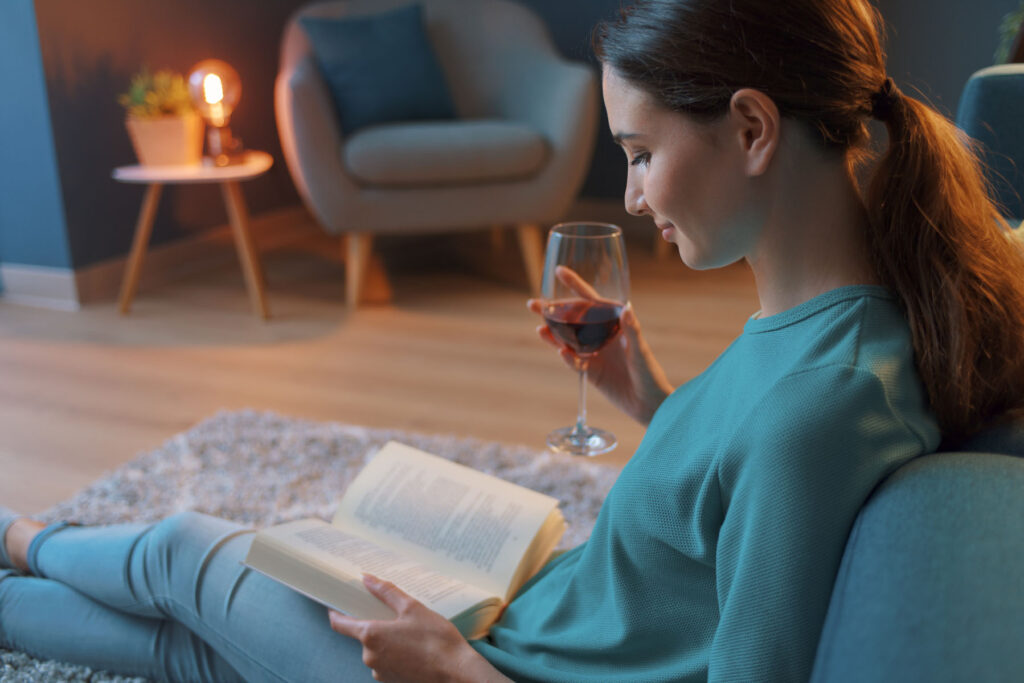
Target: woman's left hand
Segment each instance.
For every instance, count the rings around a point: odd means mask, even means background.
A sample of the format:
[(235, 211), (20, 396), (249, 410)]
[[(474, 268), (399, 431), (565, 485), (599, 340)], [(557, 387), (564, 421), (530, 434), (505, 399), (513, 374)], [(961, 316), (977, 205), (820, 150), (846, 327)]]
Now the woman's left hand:
[(508, 681), (470, 646), (452, 623), (410, 596), (390, 582), (365, 574), (362, 580), (368, 591), (394, 610), (397, 616), (392, 620), (359, 620), (330, 609), (329, 614), (332, 629), (341, 634), (357, 639), (363, 646), (363, 662), (371, 669), (376, 680), (398, 683), (408, 681), (420, 682), (470, 680), (475, 681)]

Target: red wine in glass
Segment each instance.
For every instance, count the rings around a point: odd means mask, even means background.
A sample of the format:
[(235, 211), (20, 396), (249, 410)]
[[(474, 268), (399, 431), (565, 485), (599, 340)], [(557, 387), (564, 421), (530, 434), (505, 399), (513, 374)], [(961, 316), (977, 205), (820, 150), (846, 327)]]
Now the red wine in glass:
[(619, 331), (622, 305), (614, 303), (581, 299), (565, 299), (548, 302), (544, 307), (543, 316), (554, 337), (581, 356), (590, 356), (605, 346)]
[(574, 355), (579, 384), (579, 401), (576, 423), (553, 431), (547, 435), (547, 445), (555, 451), (583, 456), (601, 455), (615, 448), (617, 441), (613, 433), (587, 425), (586, 417), (586, 390), (588, 366), (591, 358), (616, 336), (620, 329), (620, 316), (629, 299), (629, 276), (622, 231), (618, 226), (602, 223), (575, 222), (556, 225), (549, 232), (541, 286), (542, 314), (553, 338)]

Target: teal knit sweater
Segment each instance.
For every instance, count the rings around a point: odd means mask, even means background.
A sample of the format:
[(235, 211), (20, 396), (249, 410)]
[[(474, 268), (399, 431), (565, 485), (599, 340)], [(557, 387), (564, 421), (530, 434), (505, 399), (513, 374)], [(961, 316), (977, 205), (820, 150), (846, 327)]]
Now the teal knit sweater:
[(516, 681), (807, 681), (849, 528), (872, 488), (904, 462), (938, 447), (939, 433), (915, 371), (908, 327), (893, 297), (883, 287), (853, 286), (833, 290), (778, 315), (748, 321), (741, 336), (703, 373), (679, 388), (658, 409), (642, 442), (605, 501), (589, 541), (552, 561), (519, 592), (488, 637), (472, 643), (492, 664)]

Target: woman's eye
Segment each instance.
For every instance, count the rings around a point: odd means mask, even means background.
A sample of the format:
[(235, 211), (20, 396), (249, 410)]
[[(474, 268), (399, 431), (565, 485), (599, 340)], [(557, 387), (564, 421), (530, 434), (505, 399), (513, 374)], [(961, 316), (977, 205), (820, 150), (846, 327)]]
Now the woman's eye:
[(638, 166), (645, 165), (649, 162), (650, 158), (650, 153), (645, 152), (643, 153), (639, 153), (630, 160), (630, 166)]

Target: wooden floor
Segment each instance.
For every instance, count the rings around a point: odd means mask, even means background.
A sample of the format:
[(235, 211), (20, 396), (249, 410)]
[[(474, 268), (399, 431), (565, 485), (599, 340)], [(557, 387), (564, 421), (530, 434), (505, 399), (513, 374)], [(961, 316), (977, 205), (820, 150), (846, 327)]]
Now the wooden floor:
[[(509, 239), (497, 267), (469, 266), (451, 239), (397, 238), (381, 247), (394, 289), (394, 302), (349, 313), (344, 309), (344, 271), (337, 242), (312, 234), (305, 240), (263, 254), (272, 319), (264, 323), (251, 313), (237, 262), (150, 290), (140, 290), (130, 317), (119, 316), (112, 301), (69, 314), (0, 302), (0, 504), (34, 513), (66, 497), (110, 469), (220, 410), (253, 408), (312, 419), (464, 435), (543, 448), (546, 432), (574, 420), (577, 383), (553, 350), (536, 339), (534, 318), (525, 308), (525, 285), (510, 275), (522, 270), (514, 239)], [(703, 274), (688, 271), (675, 257), (658, 262), (649, 250), (650, 236), (631, 244), (632, 298), (651, 345), (676, 384), (698, 373), (737, 335), (758, 304), (749, 272), (742, 265)], [(615, 410), (602, 396), (589, 392), (590, 422), (617, 433), (622, 446), (605, 459), (623, 463), (641, 441), (642, 428)]]

